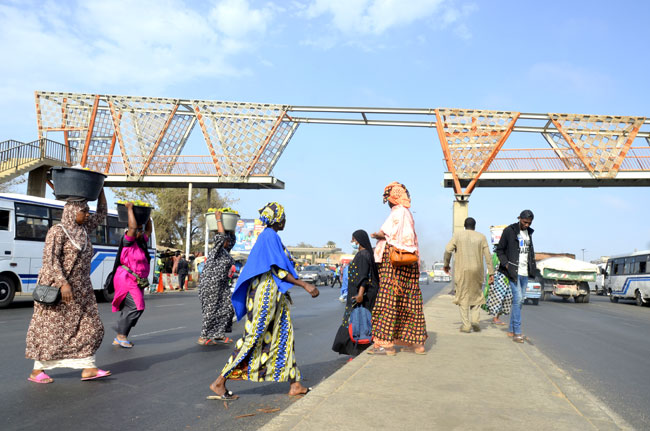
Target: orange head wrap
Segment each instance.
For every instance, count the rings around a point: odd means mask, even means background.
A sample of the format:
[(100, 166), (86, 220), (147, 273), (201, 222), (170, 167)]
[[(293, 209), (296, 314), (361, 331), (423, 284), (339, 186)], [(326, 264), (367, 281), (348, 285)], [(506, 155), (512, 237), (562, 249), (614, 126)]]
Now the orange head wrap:
[(406, 208), (410, 208), (411, 203), (410, 196), (409, 192), (403, 184), (397, 182), (393, 182), (384, 188), (383, 201), (384, 203), (389, 202), (394, 205), (401, 205)]

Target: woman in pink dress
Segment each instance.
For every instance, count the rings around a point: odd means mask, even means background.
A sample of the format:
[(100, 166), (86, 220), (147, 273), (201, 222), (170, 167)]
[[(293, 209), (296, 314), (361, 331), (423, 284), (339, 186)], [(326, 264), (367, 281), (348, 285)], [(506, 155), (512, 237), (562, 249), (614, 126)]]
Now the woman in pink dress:
[(138, 226), (133, 210), (133, 203), (128, 201), (125, 205), (128, 212), (128, 229), (122, 241), (120, 257), (120, 264), (115, 271), (114, 280), (115, 293), (112, 305), (112, 312), (121, 312), (117, 327), (117, 334), (112, 343), (124, 348), (132, 348), (133, 344), (127, 338), (131, 330), (137, 323), (145, 308), (144, 295), (144, 290), (148, 282), (148, 277), (150, 270), (150, 256), (148, 251), (147, 244), (152, 231), (151, 219), (148, 220), (143, 232), (142, 225)]

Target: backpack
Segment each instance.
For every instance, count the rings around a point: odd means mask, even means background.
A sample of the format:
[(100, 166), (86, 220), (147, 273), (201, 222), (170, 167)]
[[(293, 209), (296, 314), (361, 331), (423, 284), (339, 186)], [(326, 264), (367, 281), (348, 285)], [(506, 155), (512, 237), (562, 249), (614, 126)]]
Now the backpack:
[(366, 308), (362, 306), (357, 306), (352, 311), (348, 321), (349, 323), (348, 328), (350, 339), (356, 344), (370, 344), (372, 340), (372, 321), (371, 312)]

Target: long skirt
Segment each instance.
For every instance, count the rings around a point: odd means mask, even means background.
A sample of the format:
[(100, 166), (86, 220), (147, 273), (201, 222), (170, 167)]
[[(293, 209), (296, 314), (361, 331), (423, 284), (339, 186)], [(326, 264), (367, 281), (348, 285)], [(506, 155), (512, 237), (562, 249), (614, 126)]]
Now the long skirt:
[(395, 267), (390, 262), (390, 251), (393, 247), (386, 244), (379, 270), (380, 285), (379, 291), (372, 314), (373, 332), (373, 340), (376, 345), (383, 347), (391, 347), (395, 344), (404, 345), (423, 345), (427, 338), (426, 325), (424, 316), (422, 295), (419, 286), (419, 264), (415, 263), (409, 266)]
[(225, 338), (225, 334), (232, 332), (232, 322), (234, 315), (234, 310), (231, 301), (231, 294), (229, 286), (225, 283), (219, 283), (215, 281), (211, 283), (202, 279), (199, 288), (199, 297), (201, 304), (203, 319), (202, 324), (201, 337), (208, 339), (221, 339)]
[(286, 295), (280, 293), (271, 273), (267, 272), (256, 278), (250, 284), (247, 299), (247, 318), (244, 335), (236, 342), (236, 346), (221, 374), (228, 379), (238, 379), (258, 382), (269, 381), (275, 382), (296, 381), (301, 380), (301, 376), (296, 364), (294, 348), (294, 334), (290, 314), (289, 304)]
[(513, 297), (507, 276), (498, 271), (494, 274), (494, 284), (488, 286), (488, 290), (486, 302), (482, 307), (485, 310), (491, 315), (496, 316), (509, 314), (511, 310)]

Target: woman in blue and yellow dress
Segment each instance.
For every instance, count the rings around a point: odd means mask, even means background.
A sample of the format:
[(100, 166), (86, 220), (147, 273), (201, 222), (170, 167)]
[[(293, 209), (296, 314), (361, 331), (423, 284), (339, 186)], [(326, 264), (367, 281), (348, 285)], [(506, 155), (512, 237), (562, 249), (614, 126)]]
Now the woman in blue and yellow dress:
[(261, 382), (290, 382), (289, 396), (306, 394), (309, 390), (300, 383), (301, 376), (296, 364), (294, 348), (294, 336), (287, 291), (294, 285), (302, 287), (314, 298), (319, 295), (318, 288), (299, 279), (288, 251), (284, 247), (277, 232), (284, 229), (286, 222), (284, 210), (280, 204), (273, 202), (260, 209), (260, 219), (266, 226), (265, 230), (259, 235), (240, 276), (232, 296), (232, 301), (238, 320), (247, 317), (244, 335), (237, 342), (234, 350), (219, 376), (209, 387), (216, 394), (207, 398), (227, 401), (239, 398), (226, 388), (227, 379)]

